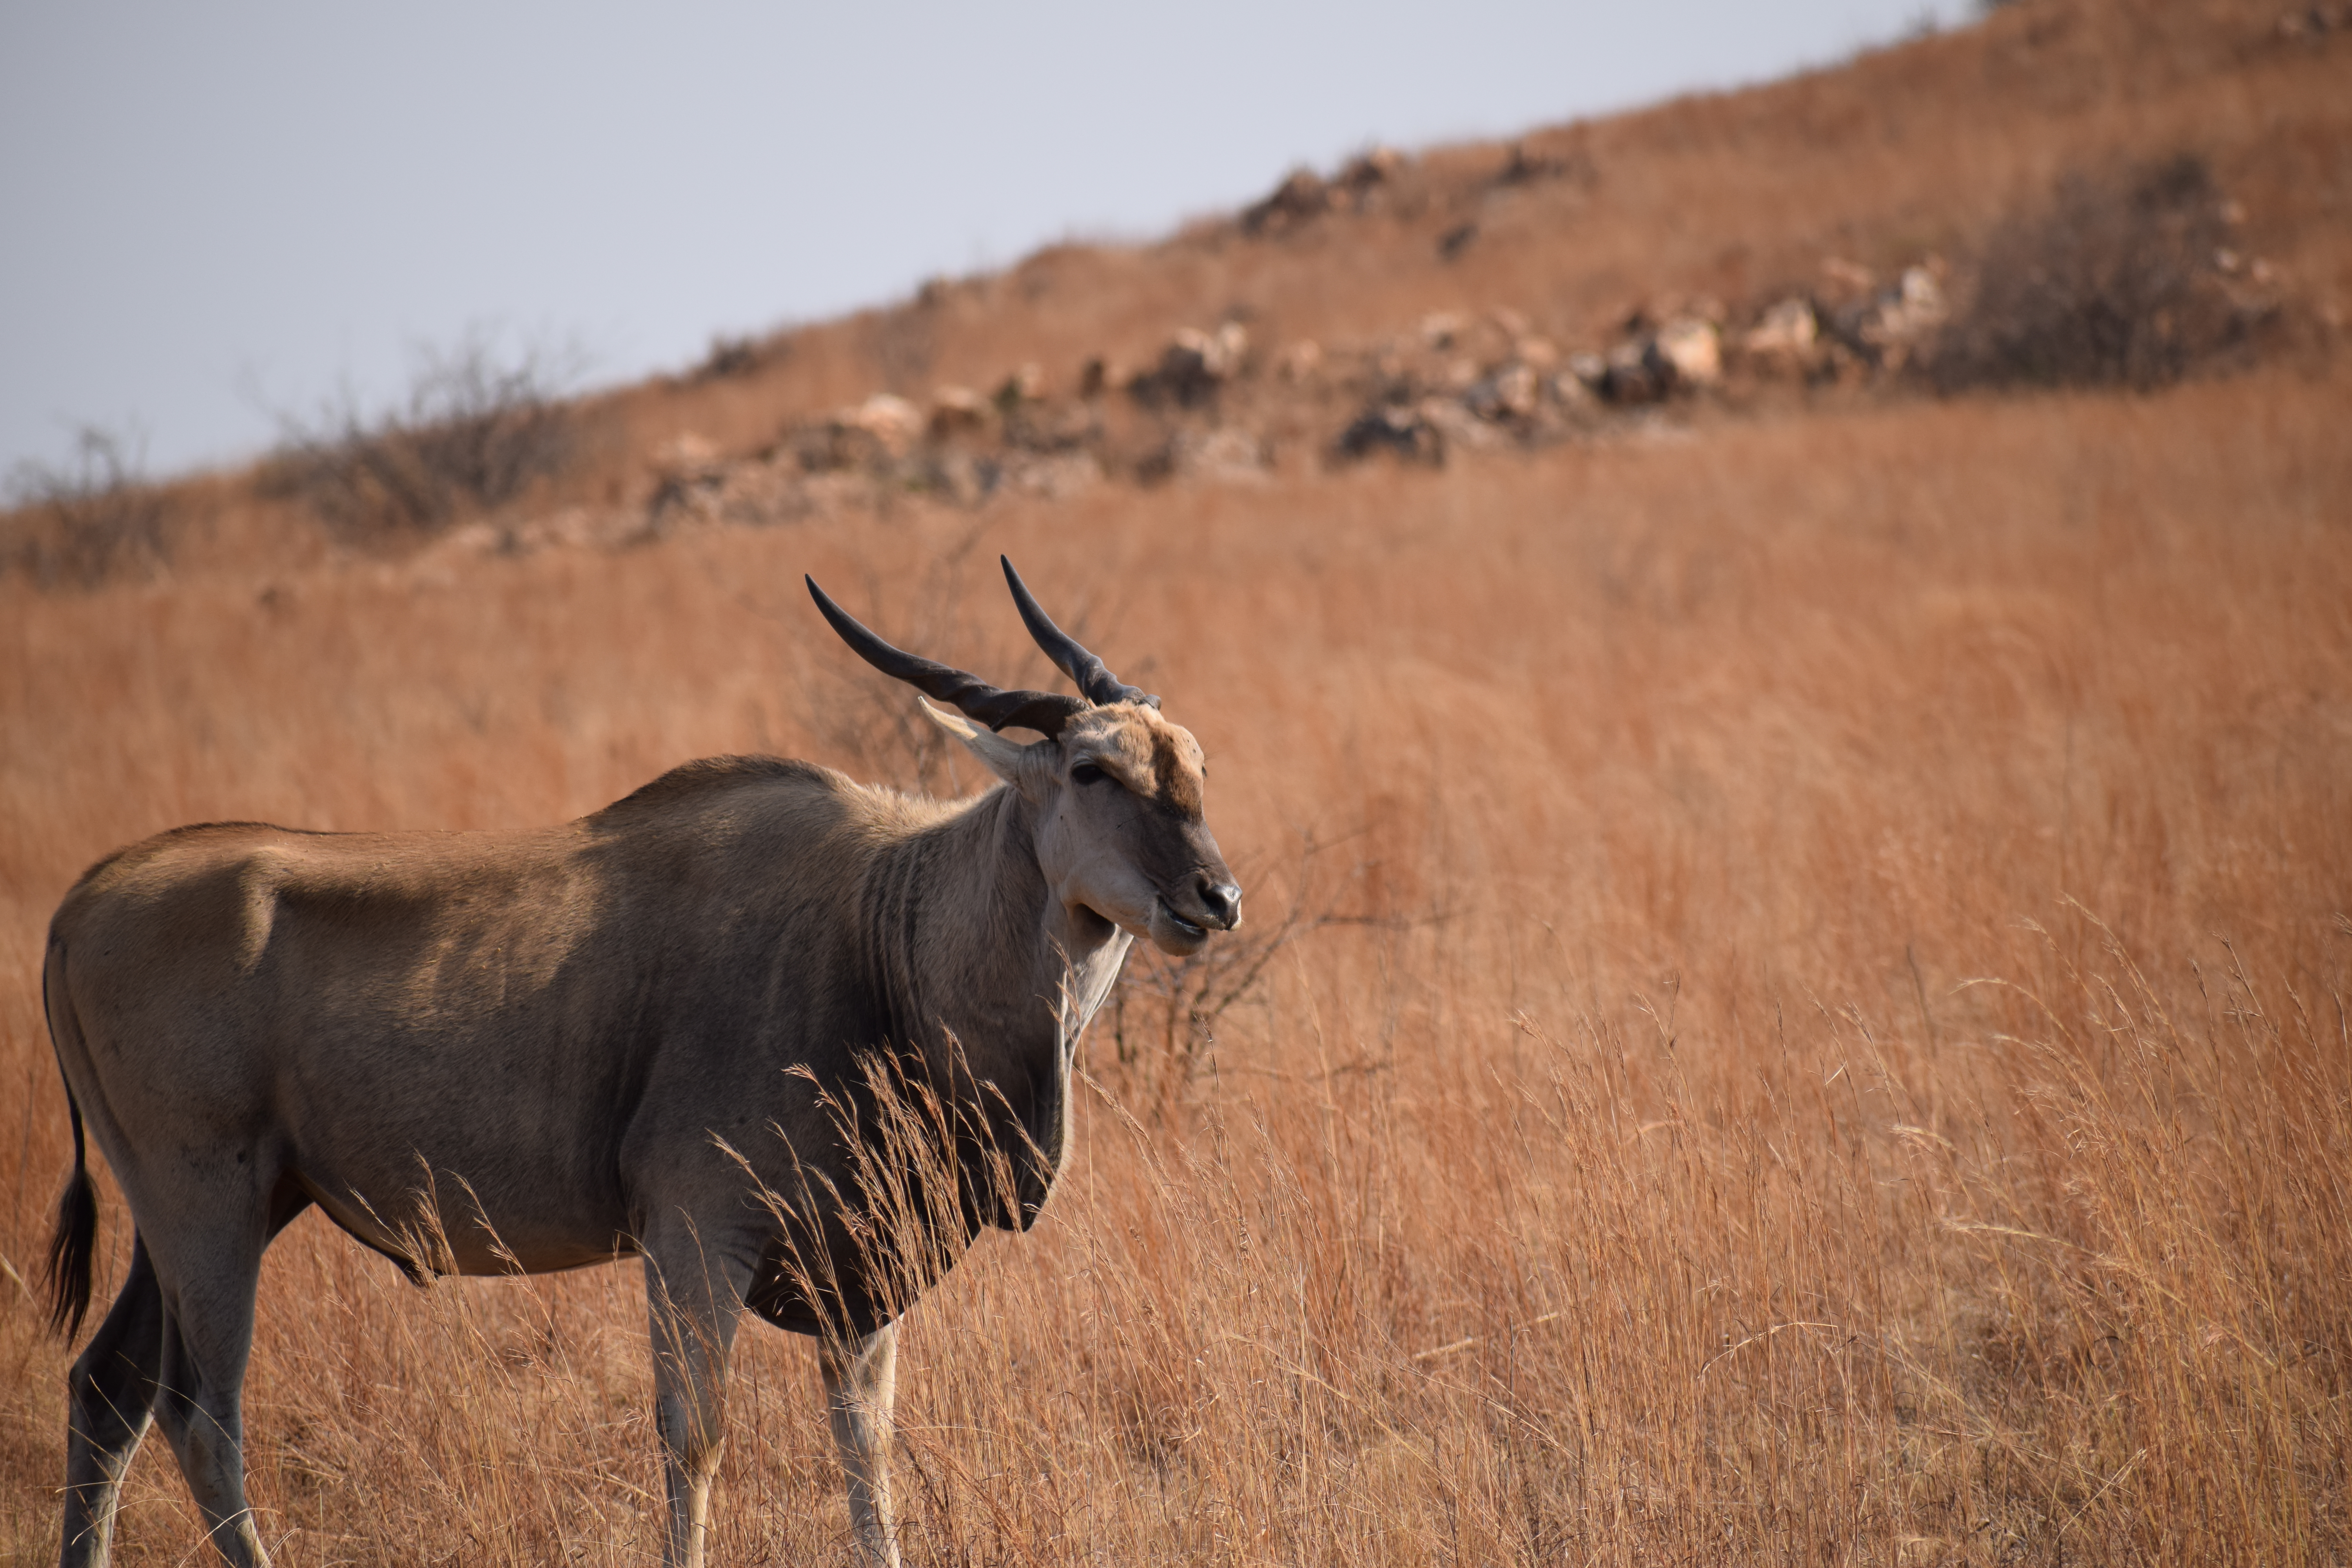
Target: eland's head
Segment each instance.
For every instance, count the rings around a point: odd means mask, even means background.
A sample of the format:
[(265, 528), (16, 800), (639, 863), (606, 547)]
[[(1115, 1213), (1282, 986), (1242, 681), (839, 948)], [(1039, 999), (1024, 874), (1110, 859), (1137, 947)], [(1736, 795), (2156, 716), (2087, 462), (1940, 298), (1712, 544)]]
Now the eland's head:
[[(1204, 818), (1205, 770), (1202, 751), (1192, 734), (1159, 713), (1160, 699), (1119, 681), (1099, 658), (1056, 627), (1005, 559), (1005, 576), (1024, 623), (1042, 649), (1079, 688), (1081, 695), (999, 689), (965, 672), (905, 652), (886, 642), (840, 608), (810, 578), (807, 584), (821, 612), (856, 652), (875, 667), (955, 710), (923, 703), (924, 711), (1034, 807), (1039, 866), (1058, 901), (1180, 956), (1198, 951), (1213, 931), (1234, 930), (1241, 921), (1241, 894)], [(1045, 739), (1025, 744), (998, 732), (1010, 727), (1034, 730)]]

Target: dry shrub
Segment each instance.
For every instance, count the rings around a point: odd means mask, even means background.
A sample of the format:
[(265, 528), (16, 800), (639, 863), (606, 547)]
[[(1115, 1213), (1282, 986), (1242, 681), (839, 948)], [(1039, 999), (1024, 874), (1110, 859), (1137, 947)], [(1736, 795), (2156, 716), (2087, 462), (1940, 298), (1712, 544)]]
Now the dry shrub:
[(1245, 883), (1258, 889), (1251, 916), (1238, 931), (1180, 959), (1160, 953), (1145, 942), (1132, 952), (1097, 1030), (1104, 1047), (1095, 1058), (1105, 1083), (1132, 1111), (1157, 1128), (1182, 1121), (1203, 1069), (1215, 1070), (1219, 1026), (1235, 1008), (1263, 1008), (1269, 968), (1295, 946), (1324, 931), (1352, 926), (1402, 931), (1412, 922), (1396, 916), (1352, 910), (1342, 906), (1363, 868), (1360, 861), (1348, 875), (1338, 873), (1331, 861), (1343, 857), (1356, 836), (1321, 842), (1310, 830), (1301, 833), (1296, 857), (1269, 889), (1266, 865), (1245, 862), (1236, 869)]
[(151, 572), (169, 560), (164, 533), (166, 493), (144, 480), (121, 437), (91, 426), (76, 432), (75, 455), (69, 467), (58, 468), (34, 462), (22, 463), (9, 475), (8, 500), (16, 510), (0, 521), (0, 574), (14, 570), (45, 588), (61, 584), (91, 588), (119, 572)]
[(2274, 307), (2234, 289), (2227, 274), (2232, 234), (2224, 199), (2203, 160), (2185, 153), (2156, 164), (2096, 174), (2066, 175), (2045, 207), (2010, 218), (1994, 228), (1977, 262), (1973, 298), (1940, 335), (1927, 374), (1946, 392), (1974, 386), (2122, 385), (2143, 390), (2168, 384), (2246, 346)]
[(380, 547), (438, 531), (464, 514), (512, 501), (537, 479), (561, 474), (575, 457), (581, 440), (577, 411), (559, 396), (568, 377), (556, 356), (533, 349), (505, 360), (488, 336), (474, 332), (450, 351), (422, 350), (405, 406), (370, 419), (349, 395), (310, 426), (289, 418), (287, 440), (264, 471), (264, 491), (299, 499), (345, 543)]
[(746, 376), (759, 371), (782, 350), (783, 345), (776, 342), (764, 342), (752, 334), (715, 334), (702, 361), (687, 372), (688, 380), (697, 382), (719, 381)]

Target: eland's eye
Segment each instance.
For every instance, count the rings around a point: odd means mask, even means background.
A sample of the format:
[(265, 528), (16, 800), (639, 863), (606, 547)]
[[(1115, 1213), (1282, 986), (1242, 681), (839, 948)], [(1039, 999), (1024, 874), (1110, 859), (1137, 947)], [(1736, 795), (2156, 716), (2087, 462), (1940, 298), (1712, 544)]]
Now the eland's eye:
[(1071, 768), (1070, 776), (1074, 783), (1083, 785), (1092, 784), (1102, 781), (1108, 777), (1103, 770), (1092, 763), (1080, 763)]

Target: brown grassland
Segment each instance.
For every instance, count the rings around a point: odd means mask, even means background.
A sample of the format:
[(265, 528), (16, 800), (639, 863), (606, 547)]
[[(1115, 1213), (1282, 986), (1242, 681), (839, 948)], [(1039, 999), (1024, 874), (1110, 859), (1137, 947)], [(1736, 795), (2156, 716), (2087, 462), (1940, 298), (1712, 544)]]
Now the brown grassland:
[[(1251, 921), (1213, 963), (1137, 959), (1088, 1041), (1077, 1147), (1037, 1232), (987, 1239), (907, 1321), (897, 1463), (907, 1553), (915, 1563), (2343, 1563), (2352, 1550), (2352, 387), (2326, 319), (2352, 287), (2352, 119), (2342, 41), (2282, 41), (2264, 8), (2026, 1), (1978, 26), (1794, 81), (1546, 134), (1589, 148), (1599, 186), (1509, 195), (1457, 263), (1431, 254), (1444, 211), (1251, 245), (1200, 226), (1151, 248), (1060, 250), (954, 295), (913, 362), (891, 347), (914, 305), (780, 338), (751, 374), (609, 394), (580, 466), (515, 506), (643, 502), (652, 446), (688, 428), (747, 451), (787, 416), (912, 376), (975, 382), (1025, 359), (1057, 375), (1247, 299), (1259, 336), (1367, 337), (1432, 308), (1512, 304), (1570, 342), (1648, 288), (1752, 296), (1840, 251), (1881, 268), (1926, 245), (1952, 252), (2062, 169), (2116, 155), (2203, 155), (2315, 323), (2286, 352), (2155, 393), (1811, 394), (1683, 410), (1541, 450), (1026, 498), (849, 507), (770, 527), (698, 526), (626, 549), (350, 553), (237, 474), (179, 486), (189, 525), (171, 570), (73, 591), (0, 577), (0, 1561), (54, 1556), (68, 1349), (47, 1335), (33, 1295), (68, 1142), (37, 984), (46, 919), (84, 864), (183, 821), (256, 817), (322, 829), (524, 826), (591, 811), (689, 756), (771, 751), (945, 794), (977, 786), (808, 610), (803, 570), (908, 645), (1005, 681), (1044, 679), (992, 576), (1003, 549), (1074, 628), (1199, 735), (1213, 761), (1212, 821), (1250, 893)], [(269, 1254), (247, 1418), (262, 1533), (287, 1563), (651, 1563), (661, 1548), (641, 1280), (634, 1267), (416, 1289), (312, 1213)], [(753, 1326), (740, 1338), (712, 1550), (727, 1563), (842, 1560), (847, 1530), (808, 1344)], [(120, 1562), (197, 1561), (202, 1532), (165, 1447), (151, 1439), (125, 1494)], [(100, 1301), (129, 1255), (125, 1210), (104, 1187)], [(1493, 148), (1430, 153), (1425, 169), (1492, 163)]]

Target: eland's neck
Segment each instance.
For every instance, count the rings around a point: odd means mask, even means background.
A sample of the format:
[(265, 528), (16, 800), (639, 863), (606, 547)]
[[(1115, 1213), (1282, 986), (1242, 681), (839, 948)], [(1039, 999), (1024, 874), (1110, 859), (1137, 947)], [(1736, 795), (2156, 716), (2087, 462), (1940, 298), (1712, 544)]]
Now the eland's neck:
[(1001, 787), (888, 847), (867, 882), (867, 921), (877, 981), (887, 991), (894, 1034), (901, 1044), (932, 1044), (944, 1027), (973, 1058), (1012, 1057), (1040, 1066), (1038, 1052), (1067, 1050), (1112, 986), (1133, 939), (1088, 910), (1066, 907), (1055, 898), (1037, 860), (1035, 808), (1014, 789)]

